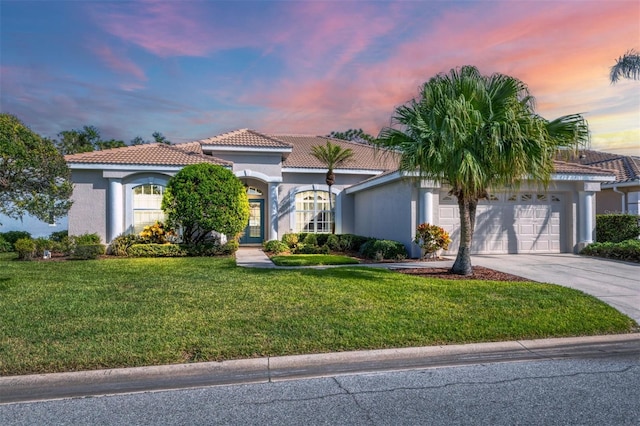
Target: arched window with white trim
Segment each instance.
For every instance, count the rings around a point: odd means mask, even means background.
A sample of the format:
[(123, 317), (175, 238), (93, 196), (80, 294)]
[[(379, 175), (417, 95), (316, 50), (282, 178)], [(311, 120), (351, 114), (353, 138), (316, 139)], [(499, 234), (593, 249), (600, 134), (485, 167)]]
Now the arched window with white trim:
[[(323, 233), (327, 233), (331, 232), (333, 218), (330, 210), (329, 195), (329, 191), (313, 190), (309, 190), (296, 193), (295, 198), (295, 232)], [(335, 207), (335, 194), (331, 194), (333, 207)]]
[(164, 189), (163, 186), (155, 184), (145, 184), (133, 187), (133, 229), (136, 234), (142, 231), (145, 226), (152, 225), (157, 221), (163, 222), (165, 217), (161, 207)]

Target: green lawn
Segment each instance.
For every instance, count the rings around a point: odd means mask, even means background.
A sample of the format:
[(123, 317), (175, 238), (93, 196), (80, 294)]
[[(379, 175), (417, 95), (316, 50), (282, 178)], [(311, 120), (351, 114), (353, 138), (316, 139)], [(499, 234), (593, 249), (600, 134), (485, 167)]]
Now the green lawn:
[(278, 266), (307, 266), (330, 265), (339, 265), (358, 264), (359, 260), (351, 257), (340, 255), (331, 255), (311, 254), (307, 255), (303, 254), (295, 254), (291, 255), (277, 255), (271, 257), (271, 261)]
[(488, 341), (630, 332), (638, 327), (633, 321), (592, 297), (567, 288), (531, 283), (430, 280), (367, 267), (285, 270), (237, 268), (234, 259), (193, 258), (145, 259), (112, 259), (96, 261), (40, 262), (18, 262), (0, 254), (0, 375), (6, 375), (201, 361), (277, 355)]

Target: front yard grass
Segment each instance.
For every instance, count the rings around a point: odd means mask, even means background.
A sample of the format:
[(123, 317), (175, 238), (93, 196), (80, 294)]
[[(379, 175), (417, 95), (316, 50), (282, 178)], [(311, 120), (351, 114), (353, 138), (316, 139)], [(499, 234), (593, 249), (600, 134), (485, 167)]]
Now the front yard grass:
[(276, 265), (281, 266), (309, 266), (332, 265), (339, 265), (358, 264), (359, 260), (354, 258), (342, 255), (305, 254), (294, 254), (290, 255), (276, 255), (271, 257), (271, 261)]
[(236, 268), (233, 258), (147, 258), (57, 262), (53, 261), (21, 262), (0, 254), (0, 375), (11, 375), (256, 357), (352, 350), (632, 332), (638, 328), (634, 321), (594, 298), (574, 290), (553, 285), (520, 282), (450, 281), (415, 277), (373, 268), (352, 267), (288, 270)]

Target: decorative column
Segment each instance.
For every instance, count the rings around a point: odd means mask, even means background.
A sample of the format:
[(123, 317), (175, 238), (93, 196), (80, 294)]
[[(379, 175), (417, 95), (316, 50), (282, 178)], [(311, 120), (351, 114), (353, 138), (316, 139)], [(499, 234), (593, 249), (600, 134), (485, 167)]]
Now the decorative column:
[(429, 188), (419, 188), (418, 192), (419, 202), (418, 201), (419, 207), (419, 224), (426, 223), (433, 224), (433, 189)]
[(278, 211), (278, 183), (271, 182), (269, 185), (269, 202), (270, 210), (269, 218), (270, 226), (268, 240), (278, 240), (278, 222), (279, 218)]
[(581, 191), (578, 193), (579, 209), (579, 215), (580, 219), (579, 224), (579, 247), (580, 249), (593, 242), (594, 240), (594, 203), (595, 193), (591, 191)]
[(117, 178), (109, 178), (109, 202), (108, 215), (109, 219), (108, 226), (108, 243), (123, 232), (124, 213), (123, 198), (123, 188), (121, 179)]

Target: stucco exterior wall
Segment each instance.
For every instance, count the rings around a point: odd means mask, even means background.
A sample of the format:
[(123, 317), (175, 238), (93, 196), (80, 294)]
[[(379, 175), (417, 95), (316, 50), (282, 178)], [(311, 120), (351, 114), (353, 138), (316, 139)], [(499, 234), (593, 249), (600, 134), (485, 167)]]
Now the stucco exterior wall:
[(413, 249), (413, 235), (416, 224), (417, 207), (416, 202), (417, 190), (410, 181), (401, 180), (387, 184), (374, 187), (354, 194), (354, 233), (358, 235), (399, 241), (403, 243), (411, 256)]
[(107, 242), (107, 180), (102, 178), (102, 171), (90, 171), (74, 170), (72, 173), (72, 180), (74, 183), (74, 188), (72, 196), (73, 204), (69, 212), (68, 219), (69, 228), (68, 230), (70, 235), (78, 235), (86, 233), (97, 233), (101, 238), (102, 242)]

